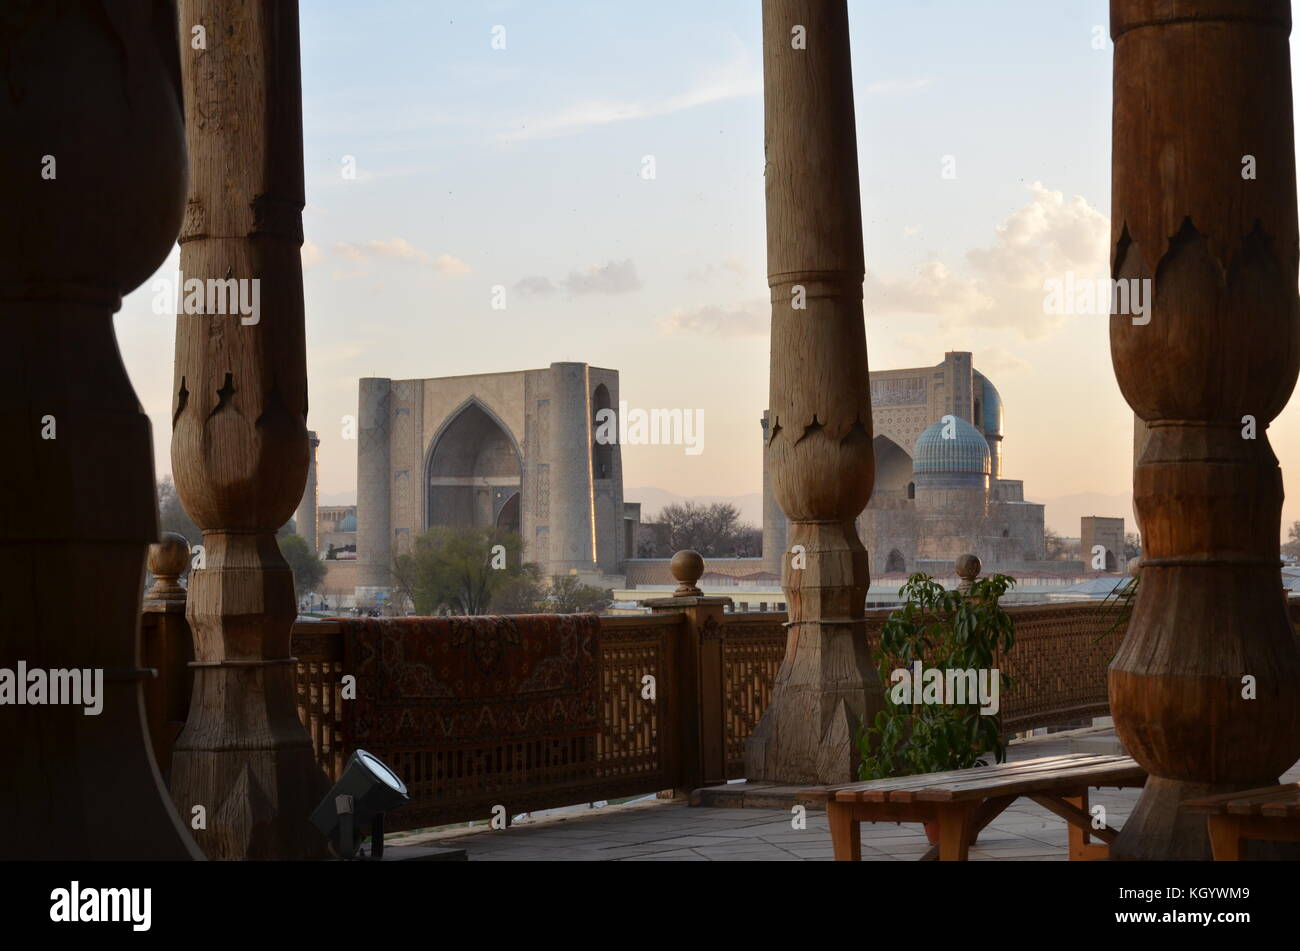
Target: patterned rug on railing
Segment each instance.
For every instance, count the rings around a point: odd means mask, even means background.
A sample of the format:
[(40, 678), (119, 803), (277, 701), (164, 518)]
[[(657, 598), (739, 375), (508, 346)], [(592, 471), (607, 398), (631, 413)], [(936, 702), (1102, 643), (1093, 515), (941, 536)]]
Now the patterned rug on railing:
[(594, 736), (598, 726), (597, 640), (600, 620), (594, 615), (531, 615), (527, 616), (383, 619), (341, 619), (345, 648), (344, 673), (356, 676), (356, 699), (345, 704), (345, 742), (350, 749), (363, 748), (377, 753), (397, 749), (467, 749), (526, 740)]

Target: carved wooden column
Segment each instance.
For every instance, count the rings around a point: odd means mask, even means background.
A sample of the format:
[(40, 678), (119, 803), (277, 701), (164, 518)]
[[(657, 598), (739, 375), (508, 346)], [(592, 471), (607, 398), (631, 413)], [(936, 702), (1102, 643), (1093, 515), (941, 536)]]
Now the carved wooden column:
[(1179, 812), (1183, 799), (1273, 783), (1300, 755), (1300, 654), (1278, 587), (1281, 474), (1265, 430), (1290, 397), (1300, 361), (1297, 321), (1297, 222), (1295, 154), (1289, 58), (1290, 6), (1277, 0), (1111, 0), (1111, 26), (1114, 39), (1113, 270), (1115, 278), (1153, 280), (1154, 304), (1146, 319), (1120, 315), (1111, 317), (1111, 354), (1121, 389), (1150, 432), (1134, 477), (1135, 504), (1144, 546), (1141, 587), (1125, 640), (1110, 667), (1110, 699), (1118, 735), (1152, 777), (1112, 849), (1112, 857), (1128, 859), (1210, 858), (1203, 817)]
[(853, 522), (869, 501), (874, 477), (868, 371), (862, 304), (864, 265), (847, 8), (844, 0), (765, 0), (763, 7), (766, 125), (767, 230), (772, 308), (770, 422), (766, 449), (776, 497), (790, 522), (782, 564), (783, 585), (789, 605), (789, 640), (770, 704), (747, 747), (747, 778), (792, 783), (835, 783), (857, 778), (856, 730), (881, 704), (879, 682), (869, 662), (863, 621), (869, 577), (867, 556)]
[(182, 220), (186, 167), (176, 48), (175, 8), (170, 3), (87, 2), (7, 4), (0, 18), (0, 317), (0, 429), (5, 485), (0, 497), (0, 669), (83, 671), (77, 685), (99, 695), (73, 703), (26, 705), (0, 704), (0, 859), (201, 859), (162, 786), (144, 724), (139, 636), (145, 550), (158, 533), (150, 427), (120, 359), (112, 321), (124, 295), (144, 282), (169, 252)]
[(172, 794), (183, 816), (203, 805), (208, 826), (194, 835), (211, 858), (298, 858), (322, 854), (323, 841), (307, 818), (327, 789), (296, 711), (290, 638), (297, 607), (292, 575), (278, 548), (274, 532), (290, 518), (303, 493), (309, 459), (301, 250), (304, 197), (297, 2), (280, 0), (182, 0), (180, 22), (186, 40), (201, 25), (207, 49), (182, 44), (182, 61), (192, 180), (181, 246), (184, 278), (258, 281), (260, 314), (177, 315), (172, 457), (176, 489), (188, 513), (203, 530), (204, 565), (191, 572), (187, 614), (195, 640), (195, 676), (190, 716), (173, 752)]

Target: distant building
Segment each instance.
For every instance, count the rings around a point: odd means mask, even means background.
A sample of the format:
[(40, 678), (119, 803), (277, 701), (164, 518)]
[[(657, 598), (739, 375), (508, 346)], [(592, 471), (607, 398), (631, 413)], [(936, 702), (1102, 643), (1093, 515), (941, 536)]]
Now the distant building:
[[(938, 366), (870, 372), (876, 478), (872, 498), (857, 522), (859, 534), (869, 553), (872, 574), (926, 572), (946, 576), (956, 556), (972, 552), (990, 569), (1024, 568), (1045, 562), (1044, 505), (1025, 501), (1023, 481), (1003, 478), (1003, 402), (992, 382), (973, 367), (970, 352), (949, 352)], [(765, 465), (764, 478), (764, 565), (768, 571), (779, 572), (787, 541), (787, 521), (778, 504)], [(766, 440), (767, 416), (762, 423)]]
[(320, 537), (319, 547), (321, 556), (329, 560), (355, 560), (357, 540), (357, 505), (348, 506), (327, 506), (319, 508), (317, 522), (319, 527)]
[(578, 363), (556, 363), (545, 369), (418, 380), (364, 379), (360, 381), (357, 531), (357, 598), (364, 602), (390, 586), (392, 559), (411, 548), (415, 537), (434, 526), (497, 527), (521, 534), (525, 559), (539, 564), (544, 575), (615, 576), (635, 550), (640, 507), (624, 505), (620, 445), (596, 442), (596, 413), (619, 407), (619, 372)]
[(1125, 541), (1125, 519), (1118, 518), (1090, 516), (1081, 518), (1080, 559), (1091, 569), (1109, 572), (1124, 571), (1127, 563)]
[(320, 441), (316, 432), (308, 431), (310, 458), (304, 494), (295, 515), (295, 532), (305, 540), (310, 551), (319, 551), (319, 545), (317, 516), (318, 504), (317, 453)]

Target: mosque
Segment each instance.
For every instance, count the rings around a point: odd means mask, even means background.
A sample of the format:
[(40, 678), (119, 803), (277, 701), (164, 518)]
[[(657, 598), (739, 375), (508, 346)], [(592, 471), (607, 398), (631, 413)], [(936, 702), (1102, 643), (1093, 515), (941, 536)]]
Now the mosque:
[[(976, 554), (987, 568), (1006, 571), (1038, 568), (1045, 559), (1044, 505), (1024, 501), (1023, 481), (1003, 478), (1003, 402), (992, 382), (973, 367), (970, 352), (948, 352), (938, 366), (870, 372), (876, 472), (873, 496), (857, 522), (859, 535), (870, 554), (872, 574), (926, 572), (948, 573), (955, 558), (966, 553)], [(787, 536), (787, 521), (775, 499), (770, 476), (764, 468), (764, 568), (778, 574)]]
[[(390, 564), (420, 533), (435, 525), (496, 527), (518, 532), (544, 575), (571, 574), (612, 586), (671, 582), (666, 561), (635, 558), (641, 506), (624, 501), (621, 449), (596, 437), (599, 414), (619, 405), (619, 372), (579, 363), (557, 363), (543, 369), (423, 380), (364, 379), (359, 384), (358, 505), (317, 509), (314, 463), (298, 516), (301, 534), (328, 559), (328, 581), (336, 596), (354, 595), (368, 604), (388, 588)], [(949, 352), (938, 366), (870, 372), (876, 470), (873, 496), (858, 520), (859, 535), (870, 554), (872, 575), (923, 572), (946, 575), (958, 555), (974, 552), (988, 568), (1012, 572), (1045, 565), (1044, 505), (1024, 501), (1023, 482), (1003, 477), (1003, 403), (993, 382), (973, 367), (969, 352)], [(738, 577), (779, 574), (788, 528), (765, 470), (763, 558), (710, 558), (710, 570)]]

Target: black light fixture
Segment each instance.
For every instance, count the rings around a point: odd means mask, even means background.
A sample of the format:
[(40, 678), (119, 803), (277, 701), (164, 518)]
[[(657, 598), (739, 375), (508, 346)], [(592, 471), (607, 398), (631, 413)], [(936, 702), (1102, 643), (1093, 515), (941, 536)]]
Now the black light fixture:
[(367, 828), (371, 837), (371, 853), (363, 858), (377, 860), (383, 857), (384, 813), (409, 802), (406, 786), (394, 772), (376, 757), (363, 750), (357, 750), (350, 758), (339, 780), (312, 813), (311, 821), (330, 842), (337, 855), (344, 859), (356, 859)]

